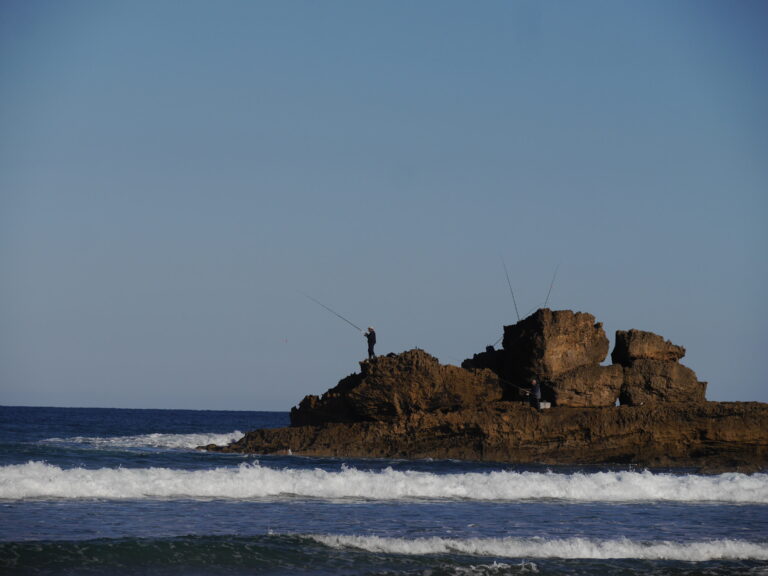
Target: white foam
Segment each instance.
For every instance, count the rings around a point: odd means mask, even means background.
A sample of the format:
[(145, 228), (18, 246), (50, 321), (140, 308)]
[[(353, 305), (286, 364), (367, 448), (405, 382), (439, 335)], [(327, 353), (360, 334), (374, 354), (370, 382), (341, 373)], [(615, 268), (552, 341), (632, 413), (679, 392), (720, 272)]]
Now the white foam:
[(220, 434), (212, 433), (178, 434), (154, 433), (141, 435), (106, 437), (85, 437), (81, 436), (66, 438), (51, 438), (41, 441), (52, 444), (77, 444), (98, 449), (153, 448), (186, 449), (192, 449), (210, 444), (225, 445), (242, 438), (244, 434), (240, 431), (234, 431), (229, 433)]
[(313, 540), (333, 548), (353, 548), (375, 553), (417, 555), (461, 554), (501, 558), (528, 558), (597, 559), (634, 559), (700, 562), (716, 560), (768, 560), (768, 544), (726, 539), (690, 542), (657, 541), (649, 542), (640, 542), (627, 539), (603, 540), (580, 538), (556, 539), (530, 538), (475, 538), (465, 539), (427, 538), (409, 539), (348, 535), (310, 535)]
[(244, 499), (293, 496), (328, 499), (348, 498), (382, 500), (435, 499), (498, 501), (553, 499), (573, 501), (631, 502), (650, 501), (751, 503), (768, 503), (768, 474), (747, 475), (734, 473), (712, 476), (657, 474), (649, 472), (603, 472), (588, 474), (564, 474), (502, 471), (486, 473), (444, 474), (386, 469), (381, 471), (368, 471), (344, 467), (337, 471), (297, 469), (276, 469), (254, 464), (191, 471), (165, 468), (138, 468), (66, 469), (40, 462), (0, 467), (0, 499), (48, 498), (90, 498), (123, 499), (152, 498), (170, 499), (183, 498), (221, 498)]
[(505, 563), (495, 561), (490, 564), (484, 564), (464, 566), (457, 565), (451, 566), (450, 573), (458, 575), (477, 576), (494, 575), (498, 574), (507, 575), (513, 573), (538, 573), (538, 568), (535, 563), (523, 561), (515, 566)]

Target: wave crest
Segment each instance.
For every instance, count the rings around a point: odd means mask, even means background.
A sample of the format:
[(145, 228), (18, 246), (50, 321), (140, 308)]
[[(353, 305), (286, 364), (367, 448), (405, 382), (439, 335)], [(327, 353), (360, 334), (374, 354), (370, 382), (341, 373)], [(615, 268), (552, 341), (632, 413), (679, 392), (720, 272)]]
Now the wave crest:
[(73, 444), (96, 449), (139, 449), (143, 448), (162, 449), (192, 449), (210, 444), (225, 445), (244, 437), (243, 432), (237, 430), (229, 433), (200, 433), (182, 434), (154, 433), (141, 435), (106, 437), (87, 437), (81, 436), (66, 438), (51, 438), (41, 441), (47, 444)]
[(461, 554), (502, 558), (529, 558), (592, 559), (632, 559), (698, 562), (717, 560), (768, 560), (768, 548), (766, 544), (727, 539), (692, 542), (674, 542), (668, 541), (640, 542), (627, 539), (601, 540), (582, 538), (554, 539), (532, 538), (487, 538), (449, 539), (436, 537), (415, 539), (389, 538), (374, 536), (342, 535), (312, 535), (312, 539), (329, 547), (358, 549), (373, 553), (417, 555)]
[(747, 475), (734, 473), (711, 476), (659, 474), (648, 472), (608, 472), (568, 474), (503, 471), (483, 473), (445, 474), (387, 469), (380, 471), (368, 471), (345, 467), (337, 471), (297, 469), (277, 469), (254, 464), (199, 470), (184, 470), (164, 468), (135, 468), (67, 469), (41, 462), (0, 467), (0, 499), (146, 499), (245, 499), (299, 497), (303, 498), (385, 500), (440, 499), (487, 501), (560, 500), (583, 502), (625, 502), (648, 501), (754, 503), (768, 503), (768, 474)]

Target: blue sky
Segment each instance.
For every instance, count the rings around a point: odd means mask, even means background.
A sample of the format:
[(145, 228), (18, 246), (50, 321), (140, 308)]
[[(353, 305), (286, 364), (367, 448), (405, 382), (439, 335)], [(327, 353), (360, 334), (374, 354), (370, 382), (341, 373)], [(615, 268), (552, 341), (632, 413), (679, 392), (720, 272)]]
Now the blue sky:
[(768, 400), (767, 222), (768, 218), (768, 5), (764, 2), (462, 2), (20, 1), (0, 2), (0, 404), (23, 405), (286, 410), (308, 393), (321, 393), (358, 368), (367, 348), (360, 333), (301, 295), (306, 292), (361, 326), (375, 325), (381, 353), (419, 347), (452, 364), (492, 344), (516, 317), (501, 261), (506, 261), (521, 315), (543, 304), (557, 267), (549, 307), (590, 312), (602, 321), (611, 341), (617, 328), (655, 331), (689, 351), (683, 362), (695, 370), (713, 400)]

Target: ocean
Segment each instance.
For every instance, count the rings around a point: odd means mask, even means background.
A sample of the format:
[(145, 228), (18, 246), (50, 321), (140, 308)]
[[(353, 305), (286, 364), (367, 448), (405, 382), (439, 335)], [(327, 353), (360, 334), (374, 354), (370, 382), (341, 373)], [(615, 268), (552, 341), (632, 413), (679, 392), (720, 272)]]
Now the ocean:
[(638, 574), (705, 575), (734, 574), (768, 575), (768, 474), (698, 475), (685, 470), (645, 470), (628, 467), (585, 468), (520, 466), (514, 464), (426, 460), (340, 459), (207, 453), (195, 449), (198, 445), (228, 443), (250, 429), (288, 425), (288, 413), (268, 412), (0, 407), (0, 574), (155, 575), (450, 575), (567, 574), (571, 575)]

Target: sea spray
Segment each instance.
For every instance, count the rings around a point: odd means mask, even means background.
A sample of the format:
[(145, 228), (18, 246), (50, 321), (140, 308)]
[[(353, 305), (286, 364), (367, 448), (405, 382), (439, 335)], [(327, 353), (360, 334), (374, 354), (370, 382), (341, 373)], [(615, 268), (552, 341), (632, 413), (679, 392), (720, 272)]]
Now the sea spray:
[(397, 471), (390, 468), (379, 471), (362, 470), (344, 466), (339, 470), (272, 468), (258, 464), (242, 464), (237, 467), (220, 467), (203, 470), (182, 470), (166, 468), (64, 468), (42, 462), (30, 462), (25, 464), (0, 467), (0, 500), (89, 498), (112, 499), (228, 499), (299, 498), (383, 500), (424, 500), (517, 501), (554, 500), (581, 502), (640, 502), (644, 501), (748, 503), (768, 504), (768, 475), (731, 473), (713, 476), (661, 474), (646, 472), (553, 473), (502, 471), (440, 474), (415, 471)]

